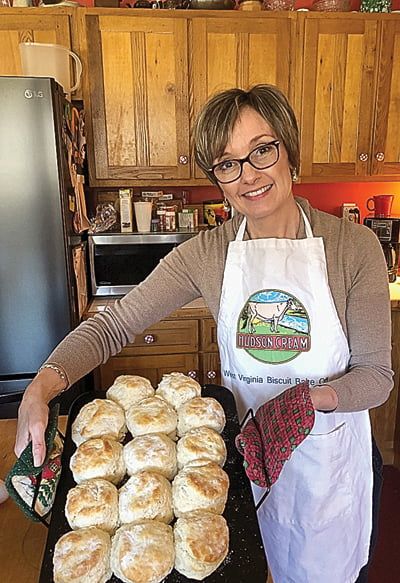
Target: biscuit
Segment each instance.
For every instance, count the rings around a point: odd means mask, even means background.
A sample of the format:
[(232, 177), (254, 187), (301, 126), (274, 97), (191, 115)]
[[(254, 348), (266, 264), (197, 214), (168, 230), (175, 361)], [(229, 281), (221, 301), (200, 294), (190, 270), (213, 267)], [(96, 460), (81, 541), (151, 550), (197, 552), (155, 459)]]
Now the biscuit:
[(123, 446), (115, 440), (107, 438), (95, 438), (82, 443), (71, 457), (70, 466), (75, 482), (79, 484), (83, 481), (93, 478), (102, 478), (111, 482), (117, 485), (123, 479), (126, 470), (123, 455)]
[(132, 476), (119, 490), (119, 512), (120, 520), (122, 524), (137, 522), (147, 519), (153, 519), (168, 524), (173, 520), (172, 501), (172, 492), (170, 482), (162, 475), (151, 472), (144, 471)]
[(133, 437), (153, 433), (163, 433), (174, 439), (176, 436), (177, 414), (173, 407), (166, 401), (158, 396), (148, 398), (133, 406), (126, 412), (126, 420), (128, 428)]
[(154, 396), (155, 391), (149, 380), (144, 377), (136, 375), (119, 375), (114, 381), (113, 385), (107, 390), (106, 394), (107, 398), (114, 401), (122, 407), (126, 411), (133, 405), (141, 401), (146, 398)]
[(172, 492), (174, 513), (176, 517), (180, 517), (186, 513), (192, 512), (198, 510), (203, 510), (217, 514), (222, 514), (226, 504), (229, 486), (229, 478), (225, 471), (220, 468), (217, 464), (210, 462), (203, 465), (188, 465), (178, 472), (172, 483)]
[(226, 421), (225, 413), (221, 404), (215, 399), (211, 397), (196, 397), (182, 404), (178, 409), (178, 418), (177, 433), (180, 437), (189, 431), (198, 427), (205, 426), (215, 430), (219, 433), (223, 431)]
[(175, 443), (166, 435), (155, 433), (136, 437), (124, 446), (123, 455), (128, 475), (131, 476), (142, 471), (148, 471), (158, 473), (170, 480), (176, 475), (177, 470), (176, 447)]
[(72, 424), (71, 436), (74, 443), (78, 445), (90, 439), (100, 437), (106, 437), (121, 441), (124, 439), (126, 432), (125, 415), (123, 410), (119, 405), (112, 401), (107, 399), (95, 399), (83, 406)]
[(202, 580), (216, 570), (228, 554), (229, 546), (229, 531), (226, 521), (222, 516), (207, 512), (198, 511), (177, 519), (174, 528), (175, 554), (175, 569), (189, 579)]
[(201, 396), (201, 387), (199, 383), (193, 379), (179, 372), (173, 372), (168, 374), (164, 374), (160, 382), (156, 391), (156, 395), (160, 396), (170, 403), (176, 410), (187, 401), (195, 397)]
[(225, 443), (221, 436), (215, 431), (207, 427), (199, 427), (186, 433), (177, 443), (177, 459), (178, 469), (182, 469), (186, 464), (199, 459), (214, 462), (222, 467), (226, 460), (227, 451)]
[(54, 549), (53, 562), (53, 573), (54, 583), (105, 583), (111, 578), (112, 574), (110, 566), (110, 555), (111, 543), (109, 534), (101, 530), (94, 527), (71, 531), (63, 535), (57, 542)]
[(85, 481), (71, 489), (67, 495), (65, 510), (65, 515), (70, 526), (73, 529), (85, 528), (90, 526), (94, 526), (98, 528), (111, 533), (115, 531), (119, 524), (118, 515), (118, 492), (116, 487), (110, 482), (100, 478), (96, 478)]
[(136, 524), (126, 524), (119, 528), (112, 540), (111, 561), (111, 567), (114, 574), (125, 583), (160, 583), (173, 569), (175, 557), (172, 527), (163, 523), (153, 520), (149, 520)]

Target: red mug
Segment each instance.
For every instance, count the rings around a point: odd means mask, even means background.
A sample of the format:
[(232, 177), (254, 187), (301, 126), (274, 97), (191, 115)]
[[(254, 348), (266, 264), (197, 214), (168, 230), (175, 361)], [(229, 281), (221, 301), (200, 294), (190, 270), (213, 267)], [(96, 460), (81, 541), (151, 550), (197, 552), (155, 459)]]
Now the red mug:
[[(368, 198), (366, 205), (369, 211), (373, 211), (376, 217), (390, 217), (393, 199), (395, 195), (388, 194), (384, 195), (378, 195)], [(372, 203), (374, 207), (370, 208), (370, 203)]]

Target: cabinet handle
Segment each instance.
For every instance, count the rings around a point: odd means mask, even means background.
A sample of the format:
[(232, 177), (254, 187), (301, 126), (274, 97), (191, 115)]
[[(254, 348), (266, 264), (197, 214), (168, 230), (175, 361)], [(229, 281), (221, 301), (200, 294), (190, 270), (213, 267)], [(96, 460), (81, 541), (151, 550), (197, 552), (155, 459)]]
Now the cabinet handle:
[(187, 165), (188, 163), (188, 156), (184, 155), (180, 155), (182, 156), (179, 156), (179, 164), (183, 165)]
[(359, 154), (359, 161), (363, 162), (367, 161), (369, 157), (368, 155), (369, 154), (364, 152)]
[(376, 160), (379, 162), (383, 162), (385, 158), (385, 156), (383, 152), (377, 152), (375, 155)]
[(148, 334), (144, 336), (144, 342), (147, 344), (151, 344), (155, 342), (156, 340), (155, 336), (151, 334)]
[(211, 380), (211, 379), (215, 379), (216, 377), (216, 372), (213, 370), (211, 370), (206, 373), (207, 378)]
[(197, 378), (197, 371), (195, 370), (189, 370), (187, 374), (190, 378), (195, 379)]

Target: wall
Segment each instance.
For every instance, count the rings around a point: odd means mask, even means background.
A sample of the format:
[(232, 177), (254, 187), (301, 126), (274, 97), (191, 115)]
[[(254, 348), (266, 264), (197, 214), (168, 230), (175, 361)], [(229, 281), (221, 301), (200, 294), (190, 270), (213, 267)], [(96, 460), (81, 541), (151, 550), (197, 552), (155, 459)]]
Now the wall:
[[(392, 215), (400, 215), (400, 182), (371, 183), (343, 183), (307, 184), (295, 184), (293, 188), (294, 194), (307, 198), (314, 207), (341, 217), (341, 206), (343, 202), (354, 202), (359, 206), (362, 219), (369, 214), (366, 205), (367, 199), (372, 196), (379, 194), (395, 194), (395, 197), (392, 209)], [(192, 203), (213, 199), (220, 199), (221, 195), (216, 187), (211, 186), (209, 187), (192, 187), (187, 189), (190, 193), (189, 198)]]

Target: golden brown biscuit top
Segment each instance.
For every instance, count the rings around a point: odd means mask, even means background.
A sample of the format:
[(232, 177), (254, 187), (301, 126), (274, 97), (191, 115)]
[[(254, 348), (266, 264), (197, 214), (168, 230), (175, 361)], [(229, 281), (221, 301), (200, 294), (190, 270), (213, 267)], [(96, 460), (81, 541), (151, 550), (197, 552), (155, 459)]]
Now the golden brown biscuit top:
[(229, 487), (229, 478), (226, 472), (219, 467), (216, 463), (211, 462), (203, 465), (189, 466), (191, 465), (186, 466), (180, 471), (175, 479), (178, 483), (184, 480), (187, 487), (195, 491), (198, 496), (205, 499), (210, 500), (225, 494)]
[(203, 563), (216, 563), (228, 552), (229, 540), (229, 530), (225, 519), (223, 516), (203, 511), (197, 511), (177, 519), (176, 528), (180, 529), (184, 529), (185, 548), (195, 559)]

